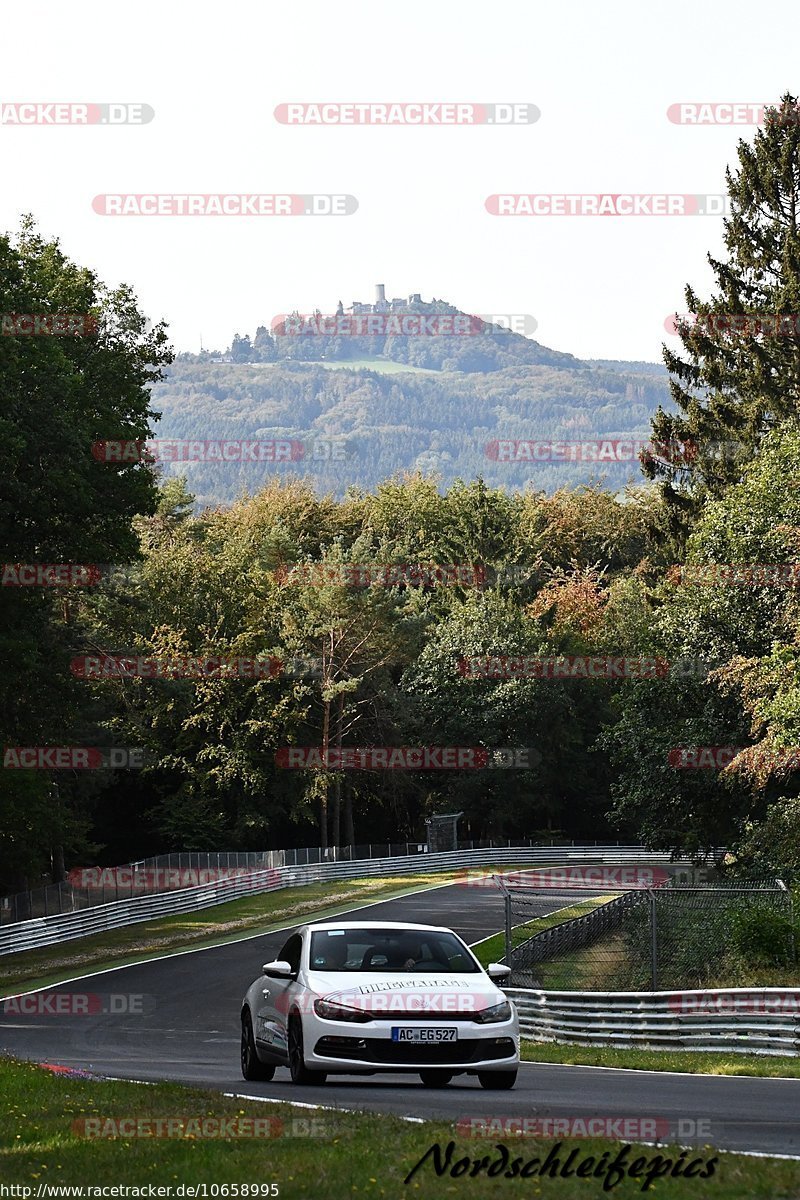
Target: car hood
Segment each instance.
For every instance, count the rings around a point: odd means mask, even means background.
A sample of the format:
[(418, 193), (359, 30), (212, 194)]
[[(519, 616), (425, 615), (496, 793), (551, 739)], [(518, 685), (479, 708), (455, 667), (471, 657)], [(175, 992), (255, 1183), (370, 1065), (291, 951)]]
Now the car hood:
[(459, 1015), (468, 1018), (469, 1014), (501, 1003), (506, 997), (486, 974), (462, 975), (444, 973), (402, 972), (383, 973), (370, 971), (341, 973), (317, 971), (308, 973), (308, 985), (318, 995), (333, 1002), (376, 1014), (409, 1014), (452, 1016)]

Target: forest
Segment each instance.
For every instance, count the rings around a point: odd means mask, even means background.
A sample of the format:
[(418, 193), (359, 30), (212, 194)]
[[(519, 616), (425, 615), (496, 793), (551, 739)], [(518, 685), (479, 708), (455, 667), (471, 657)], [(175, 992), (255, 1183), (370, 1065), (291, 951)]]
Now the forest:
[[(277, 465), (280, 476), (308, 480), (318, 491), (342, 497), (352, 483), (370, 490), (401, 471), (435, 474), (444, 488), (461, 479), (483, 478), (488, 485), (510, 491), (532, 488), (550, 493), (563, 488), (595, 483), (616, 491), (641, 479), (638, 454), (627, 450), (619, 461), (597, 462), (537, 450), (537, 462), (525, 457), (525, 442), (547, 445), (592, 443), (604, 439), (648, 442), (650, 418), (659, 405), (672, 412), (666, 370), (650, 364), (589, 364), (563, 356), (567, 363), (518, 364), (484, 372), (444, 371), (387, 373), (388, 360), (370, 359), (370, 367), (347, 368), (347, 360), (334, 367), (312, 362), (232, 363), (182, 354), (152, 389), (153, 405), (161, 414), (155, 437), (186, 440), (284, 438), (302, 445), (301, 458)], [(230, 502), (259, 489), (276, 466), (262, 463), (188, 461), (169, 465), (170, 474), (186, 474), (199, 506)], [(505, 459), (497, 456), (497, 441), (523, 442), (523, 447)], [(509, 333), (527, 349), (536, 343)], [(480, 343), (482, 336), (459, 340)]]

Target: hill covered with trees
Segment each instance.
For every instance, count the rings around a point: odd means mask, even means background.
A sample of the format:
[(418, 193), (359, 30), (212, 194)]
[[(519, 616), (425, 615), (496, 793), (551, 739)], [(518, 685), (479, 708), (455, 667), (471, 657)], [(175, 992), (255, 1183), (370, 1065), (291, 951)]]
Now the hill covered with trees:
[[(368, 359), (369, 366), (351, 367), (349, 359), (320, 361), (226, 362), (207, 356), (180, 356), (153, 390), (153, 406), (163, 415), (155, 430), (156, 438), (192, 440), (227, 439), (294, 439), (303, 445), (302, 458), (276, 466), (282, 475), (306, 476), (319, 489), (341, 497), (350, 484), (369, 489), (398, 472), (420, 470), (438, 475), (445, 488), (457, 479), (484, 478), (489, 485), (514, 490), (530, 487), (550, 493), (562, 487), (600, 481), (615, 491), (641, 476), (636, 450), (606, 448), (606, 459), (592, 462), (591, 451), (557, 450), (560, 444), (649, 438), (649, 421), (660, 404), (671, 410), (666, 371), (655, 364), (593, 364), (546, 351), (528, 339), (507, 333), (495, 335), (503, 345), (515, 347), (500, 356), (505, 365), (473, 370), (403, 370), (404, 358)], [(171, 471), (186, 474), (199, 504), (230, 502), (245, 491), (256, 492), (276, 467), (271, 463), (186, 462), (173, 464)], [(516, 446), (498, 452), (497, 441), (546, 443), (536, 449)], [(393, 338), (429, 350), (428, 342), (458, 339)], [(396, 345), (391, 353), (410, 352)], [(459, 341), (483, 342), (482, 336)]]

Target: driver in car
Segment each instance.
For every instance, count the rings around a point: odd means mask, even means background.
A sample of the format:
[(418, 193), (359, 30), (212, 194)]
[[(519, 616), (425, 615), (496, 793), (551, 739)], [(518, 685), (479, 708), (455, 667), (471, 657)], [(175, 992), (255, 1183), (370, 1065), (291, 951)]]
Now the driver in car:
[(333, 937), (328, 935), (325, 942), (323, 953), (316, 956), (312, 965), (314, 969), (319, 970), (341, 971), (345, 968), (348, 950), (347, 941), (342, 937)]
[(402, 969), (411, 970), (415, 968), (422, 959), (423, 955), (422, 945), (417, 941), (408, 943), (406, 949), (408, 956), (402, 965)]

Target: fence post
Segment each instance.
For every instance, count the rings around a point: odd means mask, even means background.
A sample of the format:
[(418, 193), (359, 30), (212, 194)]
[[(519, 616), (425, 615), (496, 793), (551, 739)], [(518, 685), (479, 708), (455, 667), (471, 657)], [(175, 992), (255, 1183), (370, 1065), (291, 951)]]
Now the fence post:
[(791, 890), (782, 879), (777, 879), (776, 881), (780, 889), (788, 894), (789, 910), (789, 916), (791, 931), (790, 937), (792, 961), (797, 963), (797, 953), (794, 924), (794, 909), (793, 894)]
[(655, 992), (658, 987), (658, 944), (657, 921), (656, 897), (654, 891), (649, 891), (651, 929), (651, 990)]
[(512, 953), (511, 926), (511, 892), (501, 883), (504, 893), (504, 917), (505, 963), (510, 969), (512, 965), (511, 957)]

